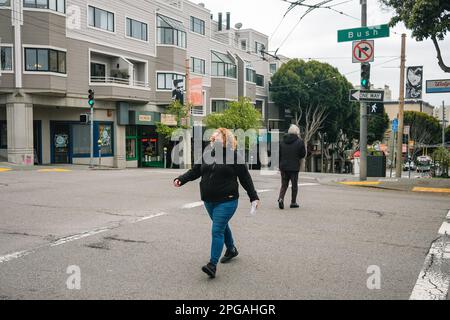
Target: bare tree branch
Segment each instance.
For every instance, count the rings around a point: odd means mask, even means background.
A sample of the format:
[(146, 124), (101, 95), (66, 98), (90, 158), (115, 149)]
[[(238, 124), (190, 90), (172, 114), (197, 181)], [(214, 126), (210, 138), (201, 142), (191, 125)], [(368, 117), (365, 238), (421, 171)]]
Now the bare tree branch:
[(442, 70), (447, 73), (450, 73), (450, 67), (445, 64), (443, 59), (442, 56), (439, 44), (437, 39), (436, 36), (432, 36), (431, 38), (433, 42), (436, 49), (438, 62), (439, 65)]

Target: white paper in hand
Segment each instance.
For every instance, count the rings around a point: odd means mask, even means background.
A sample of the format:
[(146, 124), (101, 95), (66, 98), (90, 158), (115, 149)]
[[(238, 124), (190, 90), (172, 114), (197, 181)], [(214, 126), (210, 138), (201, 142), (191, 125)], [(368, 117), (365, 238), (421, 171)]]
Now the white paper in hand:
[(257, 206), (258, 201), (257, 203), (257, 201), (253, 201), (251, 206), (250, 215), (254, 216), (255, 214), (256, 216)]

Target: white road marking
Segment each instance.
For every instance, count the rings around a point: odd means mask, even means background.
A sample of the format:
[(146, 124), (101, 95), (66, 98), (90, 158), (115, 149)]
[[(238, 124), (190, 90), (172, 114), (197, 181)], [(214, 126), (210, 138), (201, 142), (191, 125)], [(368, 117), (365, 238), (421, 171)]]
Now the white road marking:
[(450, 209), (449, 211), (446, 218), (448, 220), (450, 220)]
[(317, 183), (302, 183), (298, 184), (298, 186), (318, 186), (321, 184)]
[(189, 203), (184, 205), (182, 208), (183, 209), (190, 209), (203, 206), (203, 202), (192, 202), (194, 203)]
[(67, 237), (60, 239), (49, 245), (52, 247), (58, 246), (66, 243), (78, 240), (91, 236), (111, 230), (108, 228), (100, 228), (102, 229), (98, 229), (91, 231), (85, 232), (80, 234)]
[(157, 214), (152, 215), (137, 219), (134, 223), (136, 223), (148, 220), (154, 218), (166, 215), (169, 213), (162, 212)]
[(444, 222), (439, 230), (439, 235), (449, 235), (450, 237), (450, 223), (446, 221), (447, 222)]
[(19, 251), (21, 252), (17, 252), (2, 256), (0, 256), (0, 263), (7, 262), (27, 255), (31, 253), (31, 251)]
[(425, 262), (424, 267), (419, 275), (418, 279), (409, 300), (446, 300), (450, 282), (450, 275), (445, 271), (444, 264), (448, 264), (445, 258), (443, 260), (442, 257), (446, 256), (445, 251), (449, 248), (449, 244), (444, 241), (446, 240), (441, 240), (441, 241), (433, 243), (427, 256)]
[(273, 191), (275, 190), (269, 189), (263, 189), (261, 190), (257, 190), (257, 193), (264, 193)]

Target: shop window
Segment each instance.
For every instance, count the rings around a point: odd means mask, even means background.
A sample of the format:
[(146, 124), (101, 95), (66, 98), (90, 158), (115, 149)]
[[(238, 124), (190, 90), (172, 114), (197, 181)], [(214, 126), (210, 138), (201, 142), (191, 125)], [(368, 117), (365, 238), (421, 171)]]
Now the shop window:
[(126, 155), (127, 161), (137, 160), (138, 159), (137, 152), (137, 138), (138, 140), (137, 133), (137, 127), (135, 126), (127, 126), (126, 129)]
[(101, 148), (102, 156), (112, 156), (113, 154), (113, 145), (112, 128), (112, 124), (107, 124), (101, 123), (99, 124), (98, 125), (98, 133), (97, 131), (98, 137), (98, 145), (101, 145)]
[(78, 124), (74, 124), (73, 126), (72, 124), (73, 142), (73, 153), (75, 157), (80, 156), (85, 156), (90, 154), (90, 126), (88, 125)]
[(7, 125), (6, 121), (0, 121), (0, 149), (7, 149)]

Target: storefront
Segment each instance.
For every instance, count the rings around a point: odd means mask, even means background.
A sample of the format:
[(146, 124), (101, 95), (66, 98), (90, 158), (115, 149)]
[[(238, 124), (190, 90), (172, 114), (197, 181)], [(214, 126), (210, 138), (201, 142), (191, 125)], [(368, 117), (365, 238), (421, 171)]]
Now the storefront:
[(126, 128), (126, 152), (128, 167), (137, 167), (144, 168), (149, 167), (164, 168), (164, 161), (163, 142), (162, 140), (156, 131), (156, 122), (160, 121), (160, 114), (153, 112), (140, 112), (130, 111), (130, 124)]

